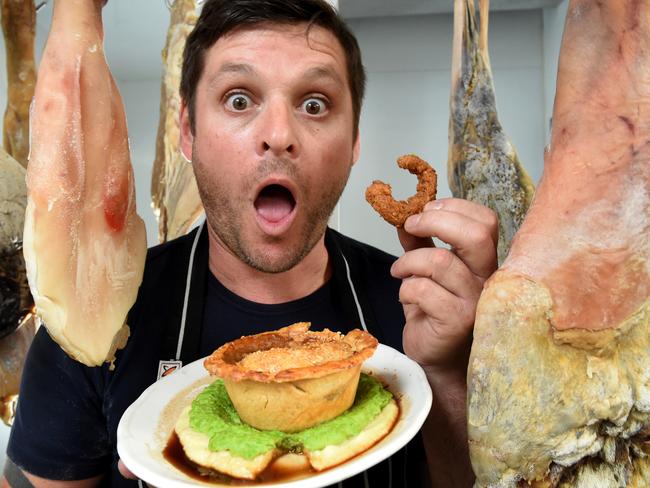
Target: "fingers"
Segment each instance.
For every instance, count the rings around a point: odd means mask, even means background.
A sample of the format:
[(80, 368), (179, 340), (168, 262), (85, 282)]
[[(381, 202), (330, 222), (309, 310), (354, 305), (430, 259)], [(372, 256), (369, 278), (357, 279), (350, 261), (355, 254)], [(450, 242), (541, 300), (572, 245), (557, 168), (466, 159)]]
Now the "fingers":
[(476, 300), (459, 298), (437, 283), (429, 279), (420, 277), (411, 277), (403, 280), (398, 297), (403, 305), (415, 305), (437, 324), (434, 333), (440, 340), (445, 336), (464, 336), (466, 332), (464, 327), (458, 327), (459, 324), (466, 324), (469, 328), (474, 321)]
[(446, 249), (436, 248), (419, 248), (406, 253), (394, 263), (391, 269), (391, 273), (394, 277), (403, 279), (413, 276), (426, 277), (437, 283), (450, 293), (458, 297), (474, 297), (479, 295), (482, 289), (482, 283), (454, 253)]
[(416, 237), (425, 238), (436, 237), (452, 246), (454, 251), (473, 273), (483, 278), (489, 277), (495, 270), (497, 266), (496, 255), (496, 248), (498, 237), (498, 224), (495, 214), (488, 208), (465, 200), (457, 199), (444, 199), (431, 202), (426, 205), (424, 211), (420, 214), (409, 217), (405, 224), (405, 230)]
[(445, 210), (458, 213), (469, 217), (488, 226), (491, 230), (491, 236), (496, 246), (498, 238), (498, 220), (494, 211), (483, 205), (461, 198), (443, 198), (431, 202), (426, 205), (424, 210)]
[[(398, 235), (406, 253), (392, 264), (391, 275), (402, 279), (399, 296), (404, 307), (406, 322), (403, 334), (404, 351), (421, 365), (457, 371), (465, 370), (477, 303), (485, 281), (497, 268), (496, 249), (498, 238), (498, 223), (495, 215), (490, 209), (469, 201), (458, 199), (443, 199), (428, 203), (422, 212), (407, 219), (404, 229), (398, 229)], [(438, 238), (452, 246), (452, 250), (437, 248), (433, 244), (432, 237)]]
[(123, 477), (129, 479), (137, 480), (139, 478), (131, 472), (124, 464), (121, 459), (118, 462), (118, 470)]

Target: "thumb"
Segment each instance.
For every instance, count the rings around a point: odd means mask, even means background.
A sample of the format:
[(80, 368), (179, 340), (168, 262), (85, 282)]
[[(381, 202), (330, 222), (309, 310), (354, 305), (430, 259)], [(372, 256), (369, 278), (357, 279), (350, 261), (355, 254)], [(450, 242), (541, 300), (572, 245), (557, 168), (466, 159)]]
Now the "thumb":
[(120, 473), (124, 478), (136, 480), (139, 478), (131, 472), (124, 464), (121, 459), (118, 462), (118, 469)]

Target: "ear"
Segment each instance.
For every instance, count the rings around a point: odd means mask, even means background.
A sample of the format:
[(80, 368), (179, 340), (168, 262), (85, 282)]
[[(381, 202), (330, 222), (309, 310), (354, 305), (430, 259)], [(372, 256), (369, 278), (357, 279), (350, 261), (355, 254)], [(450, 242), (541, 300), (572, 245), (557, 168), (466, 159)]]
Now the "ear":
[(189, 112), (188, 107), (185, 100), (181, 100), (181, 105), (179, 118), (180, 126), (180, 143), (179, 145), (181, 154), (188, 162), (192, 162), (193, 133), (192, 135)]
[(357, 131), (355, 141), (353, 147), (352, 162), (353, 166), (357, 161), (360, 155), (360, 133), (358, 128)]

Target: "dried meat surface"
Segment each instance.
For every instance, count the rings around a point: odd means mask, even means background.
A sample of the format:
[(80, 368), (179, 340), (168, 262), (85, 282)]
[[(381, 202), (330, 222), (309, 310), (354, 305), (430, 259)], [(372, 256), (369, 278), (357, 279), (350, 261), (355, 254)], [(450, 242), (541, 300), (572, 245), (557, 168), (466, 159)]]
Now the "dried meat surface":
[(551, 142), (545, 161), (544, 174), (531, 207), (503, 265), (489, 281), (479, 302), (469, 369), (469, 427), (470, 449), (478, 486), (516, 486), (520, 480), (543, 482), (537, 486), (650, 486), (648, 470), (650, 411), (650, 149), (647, 136), (650, 128), (650, 4), (631, 0), (612, 2), (570, 1), (561, 49)]
[(125, 317), (135, 300), (142, 277), (146, 247), (144, 223), (136, 213), (133, 174), (130, 161), (126, 121), (122, 101), (104, 57), (101, 0), (58, 0), (54, 6), (52, 25), (40, 65), (31, 120), (31, 150), (27, 173), (28, 201), (25, 221), (24, 250), (30, 287), (39, 314), (53, 339), (72, 357), (86, 365), (98, 365), (112, 360), (115, 349), (124, 345), (129, 332)]
[(171, 10), (171, 15), (166, 44), (162, 54), (164, 71), (161, 87), (160, 114), (155, 157), (151, 186), (152, 205), (158, 221), (159, 241), (164, 242), (178, 236), (185, 234), (203, 213), (203, 209), (192, 167), (180, 152), (180, 131), (178, 115), (180, 108), (180, 99), (179, 90), (183, 50), (186, 39), (196, 22), (196, 0), (175, 0)]
[(7, 105), (4, 116), (3, 129), (3, 145), (5, 150), (22, 165), (26, 167), (29, 151), (29, 107), (33, 96), (36, 79), (36, 66), (34, 52), (34, 45), (36, 25), (36, 8), (33, 0), (0, 0), (0, 16), (5, 43), (8, 87)]
[(452, 69), (452, 85), (450, 103), (448, 182), (454, 197), (467, 199), (489, 207), (497, 214), (499, 221), (498, 259), (501, 264), (506, 256), (512, 240), (523, 221), (535, 191), (534, 186), (498, 119), (496, 99), (488, 53), (488, 1), (480, 0), (481, 21), (479, 26), (475, 12), (475, 0), (456, 0), (454, 6), (454, 31)]
[(25, 183), (25, 169), (14, 159), (0, 148), (0, 339), (12, 333), (31, 309), (33, 305), (33, 301), (30, 295), (22, 249), (25, 210), (27, 202), (27, 191)]

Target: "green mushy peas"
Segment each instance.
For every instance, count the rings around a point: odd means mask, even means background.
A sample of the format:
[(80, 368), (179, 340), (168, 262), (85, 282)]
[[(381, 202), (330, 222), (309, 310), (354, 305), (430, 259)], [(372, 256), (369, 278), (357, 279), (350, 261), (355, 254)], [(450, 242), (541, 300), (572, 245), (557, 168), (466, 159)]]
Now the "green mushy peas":
[(222, 380), (217, 380), (201, 392), (192, 403), (189, 416), (191, 429), (209, 436), (209, 449), (213, 451), (229, 450), (231, 454), (245, 458), (251, 459), (276, 447), (286, 451), (300, 452), (304, 449), (314, 451), (322, 449), (329, 445), (337, 445), (358, 434), (376, 417), (392, 398), (392, 394), (385, 389), (377, 379), (365, 374), (361, 374), (354, 403), (350, 408), (335, 418), (299, 432), (287, 433), (275, 430), (271, 431), (258, 430), (244, 423), (239, 417), (228, 395)]

